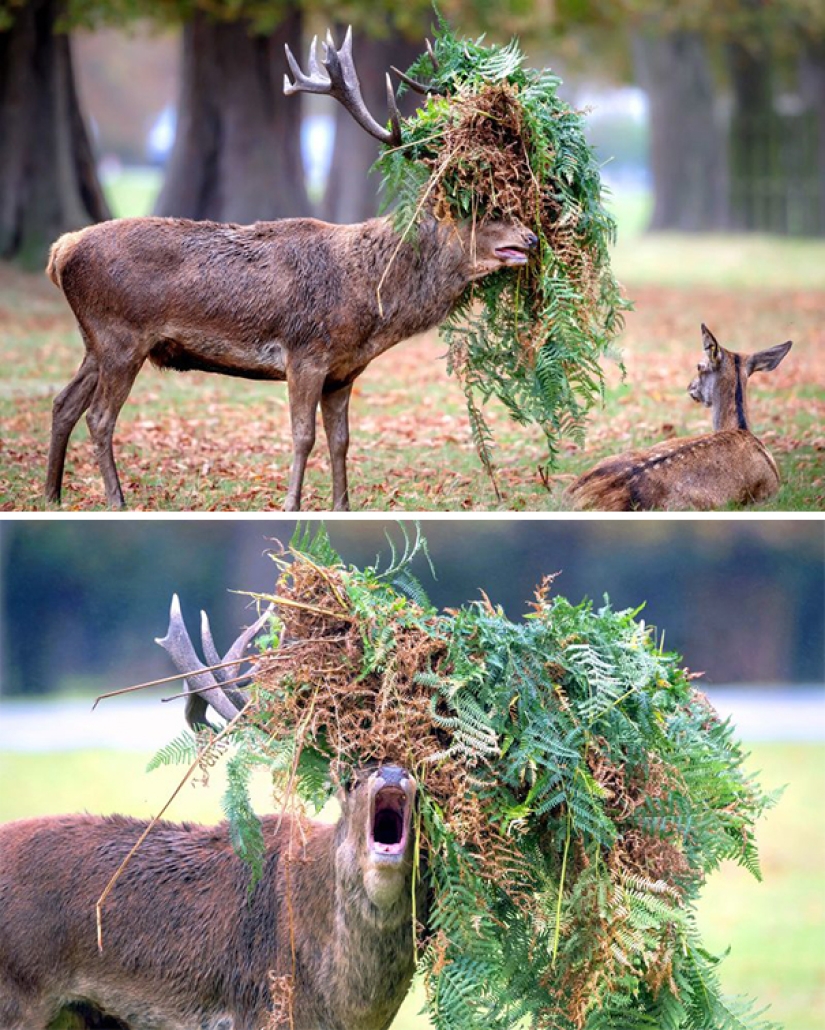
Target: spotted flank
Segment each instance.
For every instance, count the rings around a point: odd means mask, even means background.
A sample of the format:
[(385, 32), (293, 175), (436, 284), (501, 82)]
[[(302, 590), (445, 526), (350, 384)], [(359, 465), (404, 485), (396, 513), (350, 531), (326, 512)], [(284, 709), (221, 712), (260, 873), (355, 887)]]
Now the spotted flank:
[(791, 341), (754, 354), (740, 354), (724, 349), (705, 325), (701, 325), (705, 357), (687, 390), (692, 399), (711, 408), (714, 433), (668, 441), (602, 460), (572, 484), (564, 496), (572, 508), (611, 511), (656, 510), (712, 510), (733, 504), (745, 505), (766, 499), (778, 490), (780, 480), (776, 463), (762, 442), (750, 430), (747, 402), (747, 383), (751, 373), (774, 370), (792, 347)]

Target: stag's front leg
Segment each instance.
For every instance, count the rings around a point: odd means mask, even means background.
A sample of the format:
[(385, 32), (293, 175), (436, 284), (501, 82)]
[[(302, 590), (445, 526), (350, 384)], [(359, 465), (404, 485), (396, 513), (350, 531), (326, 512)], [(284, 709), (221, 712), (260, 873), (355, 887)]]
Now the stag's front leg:
[(348, 511), (350, 507), (349, 503), (346, 462), (349, 442), (348, 409), (352, 388), (350, 384), (333, 392), (321, 394), (321, 407), (325, 431), (328, 443), (332, 472), (333, 498), (333, 509), (337, 511)]
[(307, 362), (287, 360), (287, 378), (293, 446), (293, 459), (284, 511), (300, 511), (302, 486), (306, 462), (315, 444), (317, 407), (321, 398), (327, 371)]

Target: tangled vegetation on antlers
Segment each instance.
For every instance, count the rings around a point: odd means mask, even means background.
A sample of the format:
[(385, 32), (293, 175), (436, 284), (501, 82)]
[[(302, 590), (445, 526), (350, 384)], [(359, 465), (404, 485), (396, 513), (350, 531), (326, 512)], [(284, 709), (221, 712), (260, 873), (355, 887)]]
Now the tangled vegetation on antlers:
[(412, 235), (425, 205), (439, 217), (484, 223), (485, 218), (514, 216), (535, 231), (540, 241), (536, 256), (524, 270), (500, 272), (470, 286), (445, 325), (450, 366), (463, 384), (475, 441), (482, 461), (492, 476), (491, 435), (479, 404), (496, 394), (519, 423), (538, 423), (544, 431), (552, 461), (563, 432), (581, 436), (587, 411), (602, 392), (603, 378), (599, 360), (621, 328), (627, 304), (610, 269), (608, 247), (615, 239), (615, 222), (604, 208), (598, 164), (584, 134), (584, 118), (558, 97), (559, 79), (549, 71), (528, 70), (516, 39), (502, 48), (456, 38), (442, 19), (434, 41), (435, 62), (426, 53), (408, 70), (411, 77), (428, 83), (433, 91), (415, 115), (402, 121), (402, 145), (384, 149), (378, 163), (386, 208), (393, 208), (396, 227), (404, 237)]
[(257, 660), (254, 699), (235, 731), (226, 808), (239, 852), (253, 865), (261, 852), (260, 830), (245, 791), (249, 771), (263, 762), (292, 802), (321, 806), (354, 769), (372, 760), (399, 762), (414, 773), (421, 789), (416, 842), (430, 883), (432, 900), (426, 928), (416, 927), (430, 1017), (437, 1030), (507, 1030), (522, 1025), (559, 1030), (641, 1029), (722, 1030), (767, 1026), (748, 1004), (724, 999), (715, 968), (719, 960), (703, 948), (693, 909), (705, 876), (728, 858), (760, 876), (752, 827), (772, 801), (742, 769), (742, 750), (673, 654), (662, 651), (636, 612), (572, 603), (550, 593), (550, 579), (543, 581), (523, 622), (515, 624), (486, 599), (438, 614), (408, 567), (423, 539), (407, 540), (385, 569), (344, 567), (323, 530), (294, 539), (277, 584), (283, 654)]

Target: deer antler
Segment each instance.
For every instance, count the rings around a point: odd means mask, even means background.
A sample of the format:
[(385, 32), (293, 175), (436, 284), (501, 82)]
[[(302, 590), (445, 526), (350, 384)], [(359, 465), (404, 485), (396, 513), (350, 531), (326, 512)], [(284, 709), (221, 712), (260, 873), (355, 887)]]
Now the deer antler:
[[(414, 91), (422, 95), (436, 94), (437, 95), (446, 95), (446, 89), (443, 87), (436, 87), (431, 84), (421, 83), (396, 67), (391, 65), (391, 70), (408, 86)], [(429, 39), (425, 40), (428, 56), (430, 57), (434, 72), (438, 73), (439, 67), (439, 63)]]
[[(178, 595), (174, 594), (171, 602), (169, 627), (165, 638), (156, 638), (156, 642), (166, 650), (179, 672), (186, 674), (184, 689), (187, 694), (185, 716), (188, 723), (195, 730), (200, 726), (209, 725), (207, 710), (210, 705), (224, 720), (230, 721), (240, 712), (246, 700), (241, 690), (221, 687), (222, 682), (237, 678), (232, 668), (211, 670), (202, 664), (198, 657), (183, 620)], [(205, 658), (211, 666), (235, 661), (239, 665), (244, 661), (243, 654), (248, 644), (260, 630), (272, 610), (271, 604), (259, 618), (239, 636), (221, 660), (215, 647), (206, 613), (202, 611), (202, 640)]]
[(327, 32), (322, 63), (328, 74), (324, 74), (319, 66), (316, 52), (317, 36), (313, 38), (309, 51), (308, 67), (310, 74), (304, 74), (287, 44), (285, 46), (287, 61), (296, 82), (291, 82), (288, 75), (284, 75), (284, 94), (291, 95), (298, 92), (305, 92), (332, 96), (341, 103), (359, 125), (380, 142), (397, 147), (401, 142), (400, 118), (390, 77), (386, 75), (387, 95), (391, 128), (387, 129), (376, 121), (366, 108), (352, 55), (352, 29), (350, 25), (340, 50), (336, 49), (331, 33)]

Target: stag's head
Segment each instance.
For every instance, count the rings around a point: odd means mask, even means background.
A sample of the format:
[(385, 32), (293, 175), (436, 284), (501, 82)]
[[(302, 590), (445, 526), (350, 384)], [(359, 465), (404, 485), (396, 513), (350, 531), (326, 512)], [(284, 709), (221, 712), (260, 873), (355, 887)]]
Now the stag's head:
[(459, 229), (463, 244), (468, 253), (471, 264), (470, 278), (474, 280), (482, 278), (503, 268), (526, 266), (532, 251), (538, 243), (537, 235), (517, 219), (494, 219), (475, 227), (469, 223), (461, 225)]
[[(398, 764), (384, 763), (355, 771), (350, 780), (339, 792), (341, 815), (337, 828), (336, 877), (352, 903), (358, 905), (363, 915), (375, 924), (398, 923), (408, 916), (414, 844), (411, 828), (417, 790), (414, 778)], [(207, 709), (211, 709), (228, 722), (240, 715), (247, 700), (246, 687), (251, 680), (240, 669), (247, 662), (246, 649), (269, 617), (271, 609), (267, 609), (256, 622), (243, 632), (222, 657), (216, 649), (206, 615), (202, 612), (202, 647), (208, 666), (201, 663), (184, 623), (178, 598), (175, 594), (171, 606), (169, 628), (165, 637), (156, 641), (170, 654), (179, 672), (185, 676), (184, 687), (187, 698), (186, 719), (195, 731), (208, 723)]]
[(401, 766), (387, 763), (355, 772), (347, 788), (339, 793), (342, 815), (339, 823), (337, 861), (339, 874), (345, 882), (363, 884), (365, 911), (379, 921), (406, 907), (409, 896), (409, 879), (412, 869), (414, 842), (412, 828), (412, 819), (417, 789), (414, 778)]
[[(313, 39), (309, 49), (307, 72), (303, 71), (287, 45), (286, 54), (293, 81), (286, 74), (283, 91), (288, 95), (303, 92), (330, 95), (340, 102), (362, 128), (385, 145), (396, 148), (401, 145), (401, 122), (389, 73), (386, 77), (389, 127), (381, 125), (369, 112), (363, 99), (352, 53), (352, 31), (350, 27), (340, 49), (336, 49), (332, 36), (328, 32), (320, 63), (317, 54), (317, 38)], [(477, 225), (468, 221), (456, 227), (462, 245), (470, 260), (469, 280), (482, 278), (502, 268), (523, 266), (527, 263), (530, 251), (538, 244), (538, 237), (516, 218), (498, 218)], [(418, 82), (396, 69), (392, 69), (406, 85), (423, 94), (440, 91)], [(429, 55), (436, 70), (439, 64), (427, 40)]]

